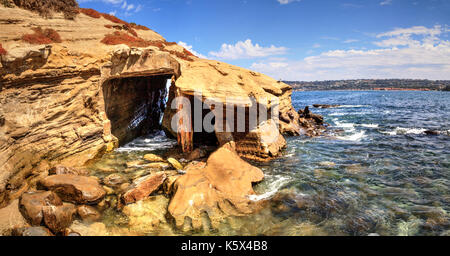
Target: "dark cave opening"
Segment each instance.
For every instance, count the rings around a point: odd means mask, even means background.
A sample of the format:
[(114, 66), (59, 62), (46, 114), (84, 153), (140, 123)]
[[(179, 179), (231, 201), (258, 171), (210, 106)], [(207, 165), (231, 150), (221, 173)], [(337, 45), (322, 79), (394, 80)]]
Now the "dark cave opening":
[(157, 75), (159, 76), (122, 78), (112, 79), (106, 82), (103, 86), (103, 92), (105, 104), (105, 109), (107, 116), (111, 123), (111, 132), (119, 141), (120, 147), (138, 137), (146, 135), (161, 129), (161, 121), (166, 105), (168, 90), (167, 86), (170, 82), (172, 75)]

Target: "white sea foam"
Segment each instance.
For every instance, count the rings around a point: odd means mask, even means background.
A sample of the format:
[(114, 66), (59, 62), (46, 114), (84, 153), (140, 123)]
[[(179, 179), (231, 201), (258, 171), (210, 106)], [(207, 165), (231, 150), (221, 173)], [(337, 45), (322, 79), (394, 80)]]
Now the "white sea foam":
[(341, 116), (348, 115), (348, 113), (336, 112), (337, 113), (332, 113), (328, 115), (330, 116)]
[(118, 152), (122, 152), (143, 151), (151, 151), (170, 148), (176, 145), (177, 141), (167, 138), (163, 132), (159, 132), (154, 134), (143, 137), (138, 138), (115, 150)]
[(396, 127), (394, 130), (390, 131), (379, 131), (382, 133), (390, 135), (399, 135), (410, 134), (414, 134), (419, 135), (417, 134), (422, 134), (428, 129), (420, 128), (410, 128)]
[(274, 176), (274, 180), (272, 180), (268, 179), (269, 185), (267, 192), (264, 193), (259, 195), (249, 195), (248, 198), (253, 201), (257, 201), (264, 200), (268, 199), (274, 196), (279, 190), (282, 187), (292, 180), (290, 179), (292, 178), (276, 175), (278, 176)]
[(337, 139), (349, 141), (359, 141), (364, 138), (366, 137), (365, 132), (366, 131), (360, 131), (360, 132), (348, 135), (342, 136), (336, 136)]
[(337, 121), (334, 121), (336, 125), (336, 127), (347, 128), (354, 128), (354, 125), (356, 124), (350, 123), (345, 123)]
[(359, 126), (365, 127), (368, 128), (377, 128), (380, 126), (377, 124), (360, 124)]

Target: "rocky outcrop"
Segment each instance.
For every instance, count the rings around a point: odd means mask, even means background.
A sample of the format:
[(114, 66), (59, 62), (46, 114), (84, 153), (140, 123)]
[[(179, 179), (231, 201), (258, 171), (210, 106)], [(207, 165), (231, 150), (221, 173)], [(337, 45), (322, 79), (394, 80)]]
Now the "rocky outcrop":
[[(252, 203), (247, 196), (254, 194), (252, 184), (262, 181), (264, 176), (262, 172), (259, 168), (252, 166), (240, 158), (234, 150), (234, 143), (228, 143), (209, 156), (206, 164), (202, 167), (190, 168), (186, 174), (176, 179), (174, 186), (174, 195), (170, 202), (168, 210), (178, 227), (193, 225), (187, 228), (199, 229), (203, 227), (202, 217), (205, 212), (213, 228), (217, 227), (219, 223), (229, 216), (235, 216), (252, 213)], [(192, 223), (185, 223), (185, 220), (190, 220)]]
[(105, 197), (106, 193), (104, 189), (100, 185), (97, 179), (91, 177), (79, 176), (68, 174), (64, 174), (60, 175), (53, 175), (46, 178), (41, 182), (42, 186), (52, 191), (60, 196), (63, 201), (70, 202), (80, 204), (92, 204), (97, 203)]
[(306, 106), (304, 110), (299, 110), (298, 112), (299, 118), (298, 120), (301, 127), (301, 134), (303, 134), (312, 137), (316, 136), (321, 135), (322, 132), (326, 130), (326, 128), (323, 116), (316, 114), (311, 113), (308, 106)]
[[(107, 45), (100, 43), (116, 24), (102, 17), (97, 19), (83, 14), (77, 15), (74, 20), (65, 20), (62, 14), (55, 14), (46, 20), (35, 13), (17, 8), (6, 8), (0, 5), (0, 16), (3, 21), (0, 42), (7, 54), (0, 56), (0, 208), (29, 188), (44, 171), (56, 166), (78, 167), (153, 128), (159, 128), (159, 119), (164, 107), (161, 101), (168, 92), (169, 100), (164, 111), (163, 126), (168, 134), (179, 138), (183, 148), (191, 150), (193, 141), (212, 134), (181, 134), (171, 128), (171, 121), (177, 110), (170, 107), (175, 96), (194, 97), (195, 91), (202, 91), (201, 102), (213, 99), (242, 107), (247, 110), (253, 107), (261, 107), (271, 113), (277, 111), (280, 117), (278, 123), (259, 123), (241, 133), (213, 132), (212, 136), (222, 145), (231, 141), (235, 141), (238, 154), (256, 160), (267, 160), (279, 155), (285, 143), (281, 134), (296, 135), (301, 134), (298, 116), (291, 103), (292, 88), (265, 75), (217, 61), (200, 59), (193, 56), (183, 59), (184, 48), (175, 44), (164, 44), (140, 48), (123, 45)], [(60, 35), (62, 42), (45, 45), (31, 45), (21, 40), (22, 35), (31, 33), (34, 27), (53, 29)], [(77, 185), (65, 181), (57, 189), (64, 198), (74, 202), (89, 203), (98, 199), (88, 199), (77, 189)], [(135, 30), (139, 37), (150, 42), (166, 42), (163, 37), (151, 30)], [(52, 176), (75, 174), (70, 170), (55, 169), (51, 171)], [(268, 131), (274, 135), (274, 142), (267, 142), (262, 134)], [(45, 160), (50, 168), (44, 170), (38, 166)], [(165, 91), (167, 80), (170, 86), (169, 92)], [(102, 193), (99, 188), (95, 193), (100, 198)], [(49, 178), (45, 184), (52, 180), (58, 178)]]

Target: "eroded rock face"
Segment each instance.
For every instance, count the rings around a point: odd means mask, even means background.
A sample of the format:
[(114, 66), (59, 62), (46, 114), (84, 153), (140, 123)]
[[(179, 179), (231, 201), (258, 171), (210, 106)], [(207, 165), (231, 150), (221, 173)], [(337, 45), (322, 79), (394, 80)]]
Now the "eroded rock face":
[(106, 195), (105, 191), (99, 183), (97, 179), (91, 177), (79, 176), (68, 174), (63, 174), (61, 175), (53, 175), (46, 178), (41, 182), (43, 186), (59, 195), (64, 201), (81, 204), (93, 204), (99, 202)]
[(177, 226), (182, 227), (185, 223), (185, 217), (191, 218), (192, 224), (192, 228), (197, 229), (202, 228), (202, 213), (206, 213), (213, 227), (216, 227), (226, 216), (247, 214), (252, 212), (252, 204), (247, 196), (255, 194), (252, 187), (252, 184), (263, 180), (264, 176), (263, 172), (258, 168), (253, 166), (242, 160), (234, 150), (232, 143), (228, 143), (209, 156), (206, 165), (202, 168), (192, 168), (188, 170), (186, 174), (180, 177), (175, 181), (174, 188), (174, 195), (170, 202), (168, 210), (170, 214), (175, 220)]
[[(50, 166), (63, 165), (67, 167), (80, 166), (100, 155), (117, 147), (121, 143), (142, 133), (139, 129), (133, 131), (132, 136), (127, 135), (126, 130), (139, 120), (140, 115), (135, 115), (143, 104), (152, 105), (144, 100), (151, 97), (152, 91), (144, 90), (147, 95), (137, 105), (127, 108), (142, 90), (118, 87), (132, 85), (120, 79), (138, 80), (159, 75), (148, 83), (139, 82), (150, 88), (156, 80), (172, 79), (168, 105), (177, 93), (192, 96), (195, 90), (201, 90), (205, 98), (215, 98), (225, 102), (225, 97), (235, 97), (247, 107), (253, 104), (250, 98), (254, 98), (257, 104), (265, 105), (269, 109), (276, 107), (266, 101), (273, 96), (279, 100), (280, 123), (279, 128), (281, 134), (299, 135), (298, 115), (293, 109), (290, 98), (293, 88), (262, 74), (220, 62), (191, 57), (192, 62), (181, 59), (175, 53), (183, 53), (183, 47), (176, 45), (167, 46), (163, 51), (157, 47), (136, 48), (123, 45), (109, 46), (99, 42), (112, 31), (104, 25), (115, 25), (105, 19), (96, 19), (80, 14), (75, 21), (67, 21), (57, 14), (52, 18), (45, 19), (32, 12), (16, 8), (6, 8), (0, 5), (0, 18), (16, 22), (2, 24), (2, 36), (0, 42), (9, 54), (1, 57), (0, 80), (0, 208), (8, 203), (11, 194), (18, 195), (26, 191), (27, 178), (37, 176), (39, 171), (34, 167), (43, 160), (48, 161)], [(30, 46), (16, 39), (31, 32), (30, 28), (35, 26), (57, 30), (62, 39), (62, 43)], [(245, 155), (259, 155), (258, 159), (277, 154), (274, 149), (282, 147), (266, 145), (258, 139), (262, 136), (255, 136), (253, 145)], [(146, 40), (163, 41), (163, 37), (151, 30), (137, 30), (138, 36)], [(169, 126), (175, 110), (166, 107), (163, 125), (168, 133), (176, 136)], [(117, 97), (113, 92), (113, 87), (124, 92), (134, 91)], [(239, 146), (239, 140), (232, 136), (223, 140), (222, 144), (234, 140)], [(118, 106), (111, 105), (117, 98), (124, 111)], [(151, 121), (141, 127), (152, 127)], [(71, 173), (56, 171), (57, 175)], [(155, 120), (154, 116), (145, 120)]]
[(133, 203), (144, 199), (148, 197), (152, 193), (159, 189), (164, 182), (167, 176), (163, 171), (158, 173), (152, 174), (137, 179), (133, 183), (127, 192), (126, 191), (122, 197), (125, 204)]

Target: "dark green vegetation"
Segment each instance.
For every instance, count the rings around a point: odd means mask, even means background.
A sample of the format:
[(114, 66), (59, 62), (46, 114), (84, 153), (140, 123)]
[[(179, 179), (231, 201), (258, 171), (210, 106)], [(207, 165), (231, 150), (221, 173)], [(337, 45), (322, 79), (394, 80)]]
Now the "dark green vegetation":
[(292, 86), (296, 90), (307, 90), (305, 91), (314, 90), (378, 90), (400, 89), (419, 90), (449, 90), (450, 86), (450, 80), (424, 80), (402, 79), (360, 79), (358, 80), (341, 80), (319, 81), (306, 82), (302, 81), (283, 81)]

